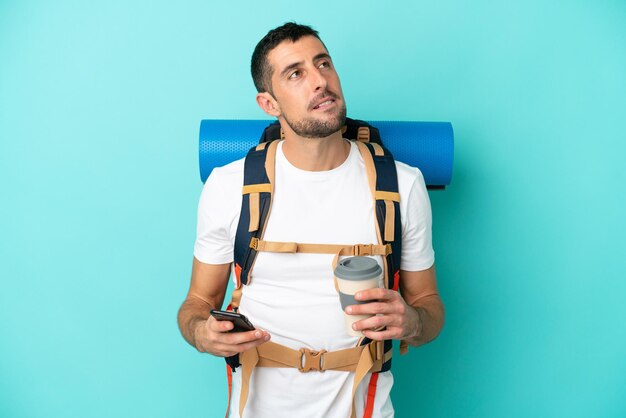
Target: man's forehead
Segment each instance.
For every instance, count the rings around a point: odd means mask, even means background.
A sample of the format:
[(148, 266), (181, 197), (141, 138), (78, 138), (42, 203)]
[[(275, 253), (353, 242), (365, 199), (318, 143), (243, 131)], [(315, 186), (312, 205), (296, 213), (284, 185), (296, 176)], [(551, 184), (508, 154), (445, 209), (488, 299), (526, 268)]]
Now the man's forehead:
[(322, 42), (314, 36), (305, 36), (294, 42), (287, 40), (283, 41), (279, 45), (272, 49), (268, 55), (268, 60), (275, 72), (294, 63), (304, 61), (310, 60), (319, 55), (328, 53)]

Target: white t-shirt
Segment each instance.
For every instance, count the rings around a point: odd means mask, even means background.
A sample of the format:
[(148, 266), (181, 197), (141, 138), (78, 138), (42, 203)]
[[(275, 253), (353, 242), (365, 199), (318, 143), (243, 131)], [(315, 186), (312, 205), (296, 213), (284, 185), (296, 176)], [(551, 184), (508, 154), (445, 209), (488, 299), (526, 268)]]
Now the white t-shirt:
[[(267, 330), (274, 342), (296, 349), (304, 348), (332, 351), (356, 346), (358, 339), (347, 334), (338, 295), (333, 283), (332, 264), (333, 254), (285, 254), (262, 252), (257, 255), (249, 285), (243, 287), (240, 309), (256, 327)], [(363, 160), (356, 144), (352, 143), (348, 159), (338, 167), (328, 171), (314, 172), (298, 169), (285, 158), (280, 142), (276, 155), (275, 188), (272, 206), (264, 237), (268, 241), (334, 244), (365, 244), (377, 242), (374, 209)], [(258, 418), (305, 417), (346, 418), (350, 414), (353, 372), (331, 371), (302, 373), (292, 368), (255, 368), (250, 381), (250, 392), (243, 416)], [(244, 163), (242, 159), (212, 171), (204, 186), (199, 203), (197, 233), (194, 254), (199, 261), (210, 264), (225, 264), (233, 261), (233, 247), (241, 207)], [(418, 169), (396, 161), (399, 188), (402, 225), (401, 269), (408, 271), (419, 271), (431, 267), (434, 262), (431, 233), (431, 209), (422, 174)], [(392, 417), (393, 409), (389, 395), (394, 380), (390, 371), (379, 374), (373, 417)], [(233, 388), (230, 417), (238, 418), (241, 372), (233, 373)], [(359, 386), (355, 399), (357, 416), (362, 416), (369, 382), (367, 376)], [(381, 257), (374, 257), (382, 264)]]

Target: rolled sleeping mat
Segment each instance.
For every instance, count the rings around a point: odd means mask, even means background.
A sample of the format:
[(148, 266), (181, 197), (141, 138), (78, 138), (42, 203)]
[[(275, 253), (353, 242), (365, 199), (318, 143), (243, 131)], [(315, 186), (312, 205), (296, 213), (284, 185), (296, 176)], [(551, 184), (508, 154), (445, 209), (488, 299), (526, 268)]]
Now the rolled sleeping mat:
[[(451, 183), (453, 159), (453, 131), (451, 123), (447, 122), (385, 121), (367, 121), (374, 127), (378, 128), (383, 145), (393, 154), (394, 159), (420, 169), (423, 174), (427, 186), (432, 189), (443, 188)], [(273, 122), (269, 120), (228, 120), (209, 119), (201, 121), (199, 140), (199, 157), (201, 181), (205, 182), (213, 168), (222, 166), (245, 156), (251, 147), (257, 145), (265, 128)]]

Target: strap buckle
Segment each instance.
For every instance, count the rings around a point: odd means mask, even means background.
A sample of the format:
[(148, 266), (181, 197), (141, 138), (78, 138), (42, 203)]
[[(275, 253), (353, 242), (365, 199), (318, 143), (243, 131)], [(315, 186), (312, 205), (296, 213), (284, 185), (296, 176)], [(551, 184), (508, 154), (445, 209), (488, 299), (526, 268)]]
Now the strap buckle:
[(387, 256), (392, 253), (392, 248), (391, 244), (385, 244), (384, 247), (380, 245), (372, 244), (356, 244), (353, 248), (353, 256), (369, 256), (376, 255)]
[(373, 250), (372, 246), (374, 245), (370, 244), (356, 244), (354, 248), (354, 255), (357, 256), (365, 256), (372, 255)]
[(385, 244), (384, 247), (380, 245), (372, 244), (356, 244), (353, 248), (353, 256), (367, 256), (378, 255), (387, 256), (392, 253), (392, 248), (391, 244)]
[(250, 242), (249, 247), (255, 250), (257, 250), (259, 241), (260, 240), (256, 237), (252, 237)]
[(323, 356), (327, 351), (325, 350), (313, 351), (307, 348), (300, 348), (299, 352), (301, 353), (301, 364), (298, 370), (303, 373), (306, 373), (313, 370), (323, 372)]

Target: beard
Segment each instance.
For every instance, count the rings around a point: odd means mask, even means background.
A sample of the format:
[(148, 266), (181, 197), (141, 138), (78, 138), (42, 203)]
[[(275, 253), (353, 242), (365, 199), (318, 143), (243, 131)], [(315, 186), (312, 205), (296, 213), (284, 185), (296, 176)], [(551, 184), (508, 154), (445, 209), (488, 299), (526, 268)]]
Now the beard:
[(287, 116), (283, 114), (283, 117), (288, 126), (299, 136), (305, 138), (325, 138), (338, 131), (344, 126), (346, 119), (346, 106), (343, 100), (336, 114), (332, 119), (324, 120), (319, 120), (311, 117), (296, 121), (292, 120), (289, 120)]

